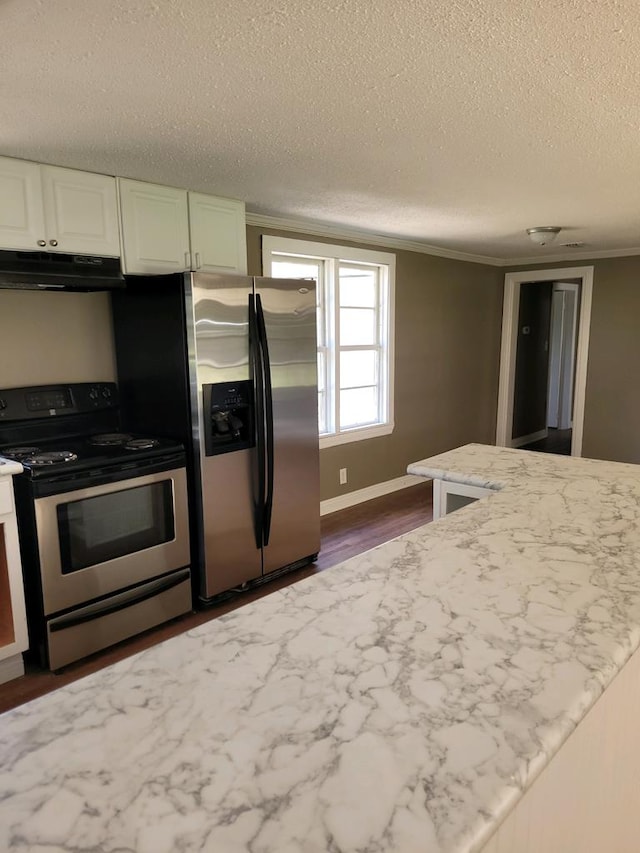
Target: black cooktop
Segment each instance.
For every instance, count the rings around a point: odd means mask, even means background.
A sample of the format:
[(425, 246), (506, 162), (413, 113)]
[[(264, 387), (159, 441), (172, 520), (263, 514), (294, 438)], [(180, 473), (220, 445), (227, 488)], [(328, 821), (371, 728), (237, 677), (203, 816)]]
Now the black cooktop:
[(0, 455), (21, 462), (28, 477), (42, 479), (48, 476), (55, 478), (87, 472), (87, 476), (102, 470), (112, 473), (118, 470), (129, 471), (142, 463), (142, 468), (156, 460), (160, 463), (165, 456), (169, 464), (180, 464), (180, 454), (184, 455), (184, 444), (170, 438), (126, 432), (122, 428), (118, 390), (115, 383), (95, 382), (36, 386), (0, 390)]
[(77, 436), (39, 441), (0, 447), (0, 455), (21, 463), (27, 472), (34, 476), (38, 476), (65, 471), (78, 471), (91, 468), (99, 468), (130, 463), (133, 468), (136, 462), (163, 456), (183, 450), (183, 444), (174, 440), (130, 433), (111, 432), (97, 434), (90, 436)]

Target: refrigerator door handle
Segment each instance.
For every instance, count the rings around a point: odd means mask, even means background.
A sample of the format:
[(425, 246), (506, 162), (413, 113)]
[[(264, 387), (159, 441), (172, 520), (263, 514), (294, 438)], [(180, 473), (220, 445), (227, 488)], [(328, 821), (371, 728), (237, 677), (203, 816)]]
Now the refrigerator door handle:
[(273, 409), (271, 373), (268, 343), (261, 297), (258, 293), (255, 298), (256, 304), (258, 334), (262, 356), (262, 368), (264, 388), (264, 416), (266, 447), (266, 494), (263, 519), (263, 543), (266, 547), (269, 543), (273, 505), (274, 483), (274, 442)]
[(255, 414), (256, 445), (258, 461), (257, 468), (257, 476), (253, 473), (254, 507), (254, 534), (257, 549), (261, 549), (263, 542), (265, 495), (265, 431), (264, 372), (255, 303), (254, 295), (250, 293), (248, 297), (249, 341), (249, 354), (250, 370), (253, 383)]

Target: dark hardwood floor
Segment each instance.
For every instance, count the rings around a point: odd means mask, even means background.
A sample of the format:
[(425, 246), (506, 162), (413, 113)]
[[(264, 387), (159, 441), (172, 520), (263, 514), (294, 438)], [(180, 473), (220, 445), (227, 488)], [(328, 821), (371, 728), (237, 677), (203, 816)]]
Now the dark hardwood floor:
[(549, 428), (547, 437), (538, 441), (523, 446), (520, 449), (564, 455), (571, 455), (572, 429), (561, 430), (559, 429)]
[(321, 552), (315, 563), (233, 597), (208, 609), (192, 613), (119, 644), (69, 667), (57, 674), (43, 671), (28, 663), (25, 676), (0, 686), (0, 713), (8, 710), (190, 629), (316, 573), (327, 569), (355, 555), (429, 522), (432, 518), (432, 483), (421, 483), (411, 487), (323, 517), (321, 521)]

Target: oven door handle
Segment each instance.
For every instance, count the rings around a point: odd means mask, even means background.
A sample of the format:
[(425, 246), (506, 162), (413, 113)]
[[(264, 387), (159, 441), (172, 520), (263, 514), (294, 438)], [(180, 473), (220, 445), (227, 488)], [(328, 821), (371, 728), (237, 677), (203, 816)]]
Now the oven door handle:
[(174, 573), (169, 577), (161, 578), (157, 581), (145, 584), (142, 589), (135, 589), (112, 596), (107, 600), (86, 606), (80, 610), (65, 616), (57, 617), (49, 622), (49, 628), (52, 633), (64, 630), (122, 610), (151, 598), (182, 583), (190, 578), (190, 570), (186, 568)]

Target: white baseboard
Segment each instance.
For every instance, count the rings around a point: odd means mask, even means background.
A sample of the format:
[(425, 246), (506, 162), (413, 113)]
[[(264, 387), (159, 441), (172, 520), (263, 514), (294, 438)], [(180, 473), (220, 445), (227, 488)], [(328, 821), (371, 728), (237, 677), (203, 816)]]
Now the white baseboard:
[(23, 657), (21, 653), (18, 654), (0, 661), (0, 684), (4, 683), (24, 675), (24, 666)]
[(511, 440), (511, 448), (517, 448), (530, 443), (544, 439), (548, 437), (548, 429), (546, 428), (534, 433), (516, 438)]
[(373, 499), (417, 484), (425, 481), (425, 478), (413, 475), (406, 475), (401, 477), (380, 483), (322, 501), (320, 505), (320, 514), (323, 516)]

